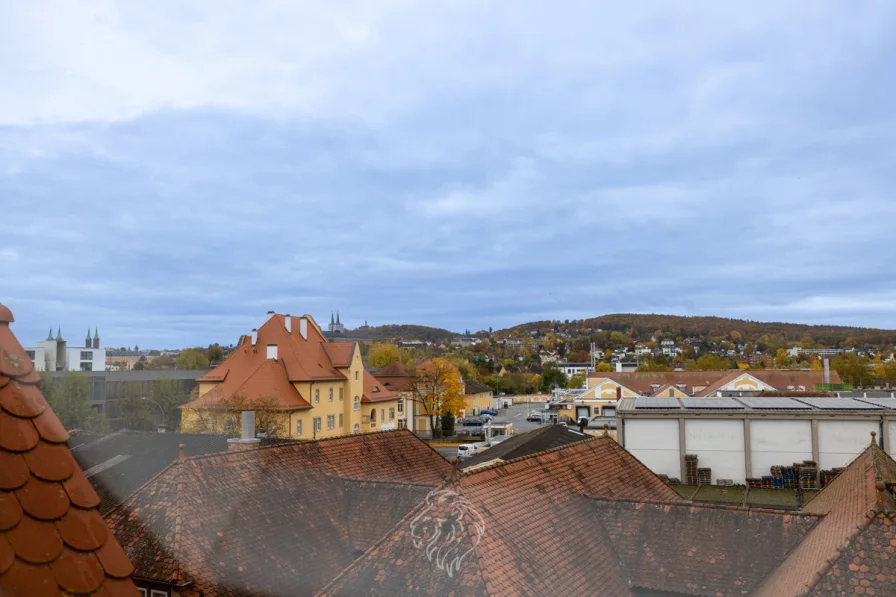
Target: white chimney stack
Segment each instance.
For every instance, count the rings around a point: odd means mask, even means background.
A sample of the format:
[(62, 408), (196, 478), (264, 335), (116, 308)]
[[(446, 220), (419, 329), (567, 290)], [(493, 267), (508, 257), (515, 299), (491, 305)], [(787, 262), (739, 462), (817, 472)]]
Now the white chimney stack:
[(255, 411), (243, 411), (241, 414), (241, 437), (228, 440), (228, 450), (243, 450), (258, 446), (261, 440), (255, 437)]
[(300, 323), (299, 330), (301, 335), (303, 339), (307, 340), (308, 334), (308, 321), (306, 317), (300, 317)]
[(251, 344), (253, 347), (257, 344), (257, 340), (258, 336), (257, 329), (253, 329), (251, 333)]
[(268, 344), (267, 347), (266, 358), (270, 360), (276, 360), (278, 357), (278, 346), (275, 344)]
[(291, 318), (290, 314), (286, 314), (284, 319), (284, 323), (286, 331), (291, 334)]

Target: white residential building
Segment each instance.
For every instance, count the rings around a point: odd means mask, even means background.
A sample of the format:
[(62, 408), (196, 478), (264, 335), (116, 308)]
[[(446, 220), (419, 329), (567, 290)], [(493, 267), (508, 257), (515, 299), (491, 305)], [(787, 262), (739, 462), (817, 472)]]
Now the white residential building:
[(54, 339), (51, 329), (46, 340), (38, 341), (34, 347), (25, 348), (26, 352), (38, 371), (105, 371), (106, 351), (100, 348), (100, 340), (96, 329), (92, 338), (89, 330), (83, 346), (70, 346), (62, 337), (60, 327)]

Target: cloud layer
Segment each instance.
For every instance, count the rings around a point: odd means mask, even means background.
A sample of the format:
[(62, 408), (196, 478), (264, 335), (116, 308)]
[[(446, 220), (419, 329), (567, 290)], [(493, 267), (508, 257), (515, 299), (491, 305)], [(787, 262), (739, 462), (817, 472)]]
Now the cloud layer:
[(257, 3), (251, 11), (239, 2), (155, 3), (148, 9), (98, 1), (72, 8), (35, 2), (2, 8), (0, 62), (0, 211), (7, 223), (0, 239), (0, 301), (12, 305), (22, 339), (41, 338), (50, 324), (79, 337), (93, 324), (110, 343), (160, 346), (233, 341), (271, 309), (324, 317), (338, 307), (349, 325), (405, 322), (474, 329), (546, 318), (574, 318), (624, 310), (896, 327), (893, 247), (895, 88), (890, 74), (896, 7), (887, 2), (799, 3), (755, 3), (748, 12), (724, 5), (659, 2), (607, 9), (588, 2), (454, 3), (444, 7), (408, 2)]

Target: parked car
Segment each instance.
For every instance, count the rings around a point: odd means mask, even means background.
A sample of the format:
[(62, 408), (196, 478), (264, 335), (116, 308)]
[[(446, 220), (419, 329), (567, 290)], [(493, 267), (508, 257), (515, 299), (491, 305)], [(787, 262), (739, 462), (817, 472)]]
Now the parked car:
[(488, 415), (495, 416), (497, 415), (497, 411), (491, 409), (488, 409), (480, 411), (480, 415)]
[(460, 444), (457, 449), (457, 458), (461, 461), (466, 460), (473, 457), (478, 451), (473, 444)]
[(535, 411), (537, 412), (532, 412), (528, 415), (526, 420), (529, 421), (542, 422), (550, 419), (550, 414), (546, 413)]

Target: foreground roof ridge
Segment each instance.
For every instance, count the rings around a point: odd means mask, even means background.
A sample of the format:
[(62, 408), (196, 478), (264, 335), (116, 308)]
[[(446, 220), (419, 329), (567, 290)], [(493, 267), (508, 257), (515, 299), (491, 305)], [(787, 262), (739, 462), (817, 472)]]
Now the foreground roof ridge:
[(574, 449), (584, 445), (589, 445), (597, 440), (606, 439), (616, 442), (608, 436), (601, 435), (586, 438), (581, 441), (574, 444), (570, 444), (549, 448), (542, 451), (506, 460), (497, 460), (492, 463), (484, 463), (478, 467), (472, 467), (469, 469), (459, 469), (460, 476), (467, 477), (508, 465), (531, 459), (551, 453), (566, 449)]
[[(349, 433), (310, 440), (299, 440), (265, 446), (260, 446), (246, 450), (230, 451), (196, 455), (185, 458), (185, 462), (196, 462), (201, 460), (225, 458), (229, 460), (238, 460), (242, 458), (251, 458), (253, 454), (274, 449), (280, 449), (295, 448), (300, 446), (317, 445), (321, 443), (358, 437), (379, 436), (390, 434), (399, 434), (406, 433), (416, 437), (408, 429), (394, 429), (390, 430), (381, 430), (358, 434)], [(433, 449), (436, 454), (439, 453)]]
[(811, 518), (823, 519), (825, 515), (814, 513), (807, 513), (799, 511), (790, 511), (777, 509), (718, 503), (684, 501), (678, 502), (663, 500), (591, 496), (584, 494), (582, 495), (592, 501), (599, 502), (628, 503), (640, 505), (651, 505), (672, 506), (682, 508), (694, 508), (730, 511), (751, 512), (784, 516), (800, 516)]

